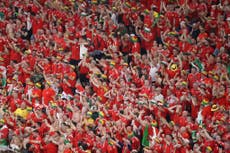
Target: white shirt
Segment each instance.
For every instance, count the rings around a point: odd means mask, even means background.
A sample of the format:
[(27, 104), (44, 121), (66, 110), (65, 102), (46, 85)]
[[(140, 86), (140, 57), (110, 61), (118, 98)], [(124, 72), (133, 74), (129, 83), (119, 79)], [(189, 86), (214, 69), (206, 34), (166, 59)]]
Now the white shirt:
[(202, 111), (201, 109), (198, 113), (198, 115), (196, 119), (196, 120), (198, 124), (202, 123), (203, 119), (203, 117), (201, 113), (202, 113)]
[(155, 72), (157, 72), (159, 68), (159, 64), (156, 65), (158, 66), (151, 66), (149, 73), (150, 77), (151, 77), (152, 81), (156, 81), (156, 77), (157, 73)]
[(111, 19), (113, 22), (113, 23), (117, 25), (118, 24), (117, 17), (115, 13), (113, 13), (111, 17)]
[(80, 47), (80, 59), (83, 59), (84, 55), (86, 55), (88, 50), (84, 45), (85, 44), (81, 44)]
[(26, 23), (27, 27), (27, 30), (30, 30), (32, 27), (32, 23), (29, 16), (28, 18), (27, 16), (27, 23), (26, 21), (27, 25)]

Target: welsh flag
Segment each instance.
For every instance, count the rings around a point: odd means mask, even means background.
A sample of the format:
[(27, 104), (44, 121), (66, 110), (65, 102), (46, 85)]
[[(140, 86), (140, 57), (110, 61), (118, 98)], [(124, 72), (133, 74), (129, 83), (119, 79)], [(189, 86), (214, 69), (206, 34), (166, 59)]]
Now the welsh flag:
[(203, 71), (204, 70), (204, 66), (200, 60), (198, 59), (197, 58), (194, 62), (198, 67), (200, 71)]
[(144, 130), (142, 141), (142, 145), (145, 147), (149, 147), (149, 143), (148, 139), (149, 135), (148, 130), (148, 126), (147, 124)]

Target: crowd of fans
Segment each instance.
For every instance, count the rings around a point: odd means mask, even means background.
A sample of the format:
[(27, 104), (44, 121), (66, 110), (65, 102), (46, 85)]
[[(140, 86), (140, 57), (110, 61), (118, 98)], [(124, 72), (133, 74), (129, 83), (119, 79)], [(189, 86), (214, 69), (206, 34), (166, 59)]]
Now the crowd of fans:
[(133, 153), (143, 152), (150, 153), (226, 153), (230, 151), (229, 115), (230, 89), (230, 0), (87, 0), (0, 0), (0, 128), (0, 150), (8, 152), (39, 153)]

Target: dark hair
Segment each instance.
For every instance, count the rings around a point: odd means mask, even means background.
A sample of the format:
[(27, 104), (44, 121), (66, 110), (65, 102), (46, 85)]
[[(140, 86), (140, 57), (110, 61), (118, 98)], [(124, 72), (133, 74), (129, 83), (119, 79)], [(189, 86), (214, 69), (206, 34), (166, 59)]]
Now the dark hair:
[(46, 108), (42, 108), (42, 113), (46, 114)]
[(86, 150), (88, 147), (88, 145), (82, 141), (79, 141), (78, 144), (78, 146), (84, 150)]

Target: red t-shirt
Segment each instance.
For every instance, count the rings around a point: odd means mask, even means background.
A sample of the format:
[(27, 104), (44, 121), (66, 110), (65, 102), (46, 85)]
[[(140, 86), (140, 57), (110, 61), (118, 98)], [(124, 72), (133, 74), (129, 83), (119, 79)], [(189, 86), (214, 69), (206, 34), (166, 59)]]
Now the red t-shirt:
[(204, 33), (201, 33), (198, 35), (197, 40), (200, 40), (205, 39), (209, 36), (208, 35), (206, 32), (202, 32)]
[(207, 106), (203, 108), (202, 113), (201, 113), (204, 118), (211, 118), (212, 116), (211, 106)]
[(198, 114), (199, 108), (200, 108), (199, 105), (195, 105), (191, 104), (191, 117), (194, 119), (196, 119)]
[(66, 43), (64, 39), (64, 38), (61, 37), (61, 38), (57, 36), (54, 36), (54, 40), (59, 46), (60, 44), (60, 47), (64, 48), (62, 49), (66, 48)]
[(20, 62), (21, 60), (21, 54), (19, 52), (14, 50), (10, 50), (10, 60), (15, 60), (16, 62)]
[(150, 51), (153, 45), (153, 42), (156, 36), (155, 31), (147, 32), (143, 31), (142, 33), (145, 38), (149, 40), (147, 41), (143, 40), (143, 46), (146, 50)]
[(72, 44), (71, 47), (71, 59), (78, 60), (80, 59), (80, 46), (77, 42), (76, 44)]
[(9, 130), (7, 127), (3, 127), (5, 128), (0, 129), (0, 134), (1, 132), (0, 139), (7, 139), (8, 138)]
[(44, 64), (43, 66), (43, 70), (45, 74), (50, 74), (52, 72), (52, 68), (51, 64)]
[(140, 53), (141, 49), (141, 46), (139, 42), (135, 42), (134, 44), (133, 42), (132, 49), (132, 53)]
[(80, 70), (80, 74), (87, 74), (89, 71), (88, 67), (84, 66), (81, 65), (80, 68), (79, 72)]
[(132, 149), (138, 150), (140, 147), (140, 140), (135, 136), (131, 138), (131, 143)]
[(169, 77), (169, 78), (173, 78), (176, 74), (179, 74), (180, 70), (179, 69), (175, 70), (167, 69), (167, 73)]
[(198, 73), (194, 74), (190, 73), (188, 76), (188, 78), (189, 86), (192, 87), (195, 82), (201, 80), (201, 75), (202, 77), (201, 73)]
[(170, 145), (166, 144), (165, 140), (163, 143), (163, 147), (165, 151), (163, 152), (168, 153), (172, 153), (172, 152), (174, 148), (172, 143), (168, 144)]
[(53, 98), (55, 95), (55, 91), (51, 88), (46, 88), (48, 89), (44, 89), (42, 92), (42, 96), (44, 99), (44, 104), (47, 105), (48, 105), (49, 102), (55, 100)]
[(58, 153), (58, 146), (53, 143), (50, 143), (46, 144), (43, 148), (43, 153)]
[(32, 21), (32, 28), (33, 34), (36, 34), (38, 30), (42, 28), (43, 26), (43, 22), (41, 18), (37, 19), (33, 18)]

